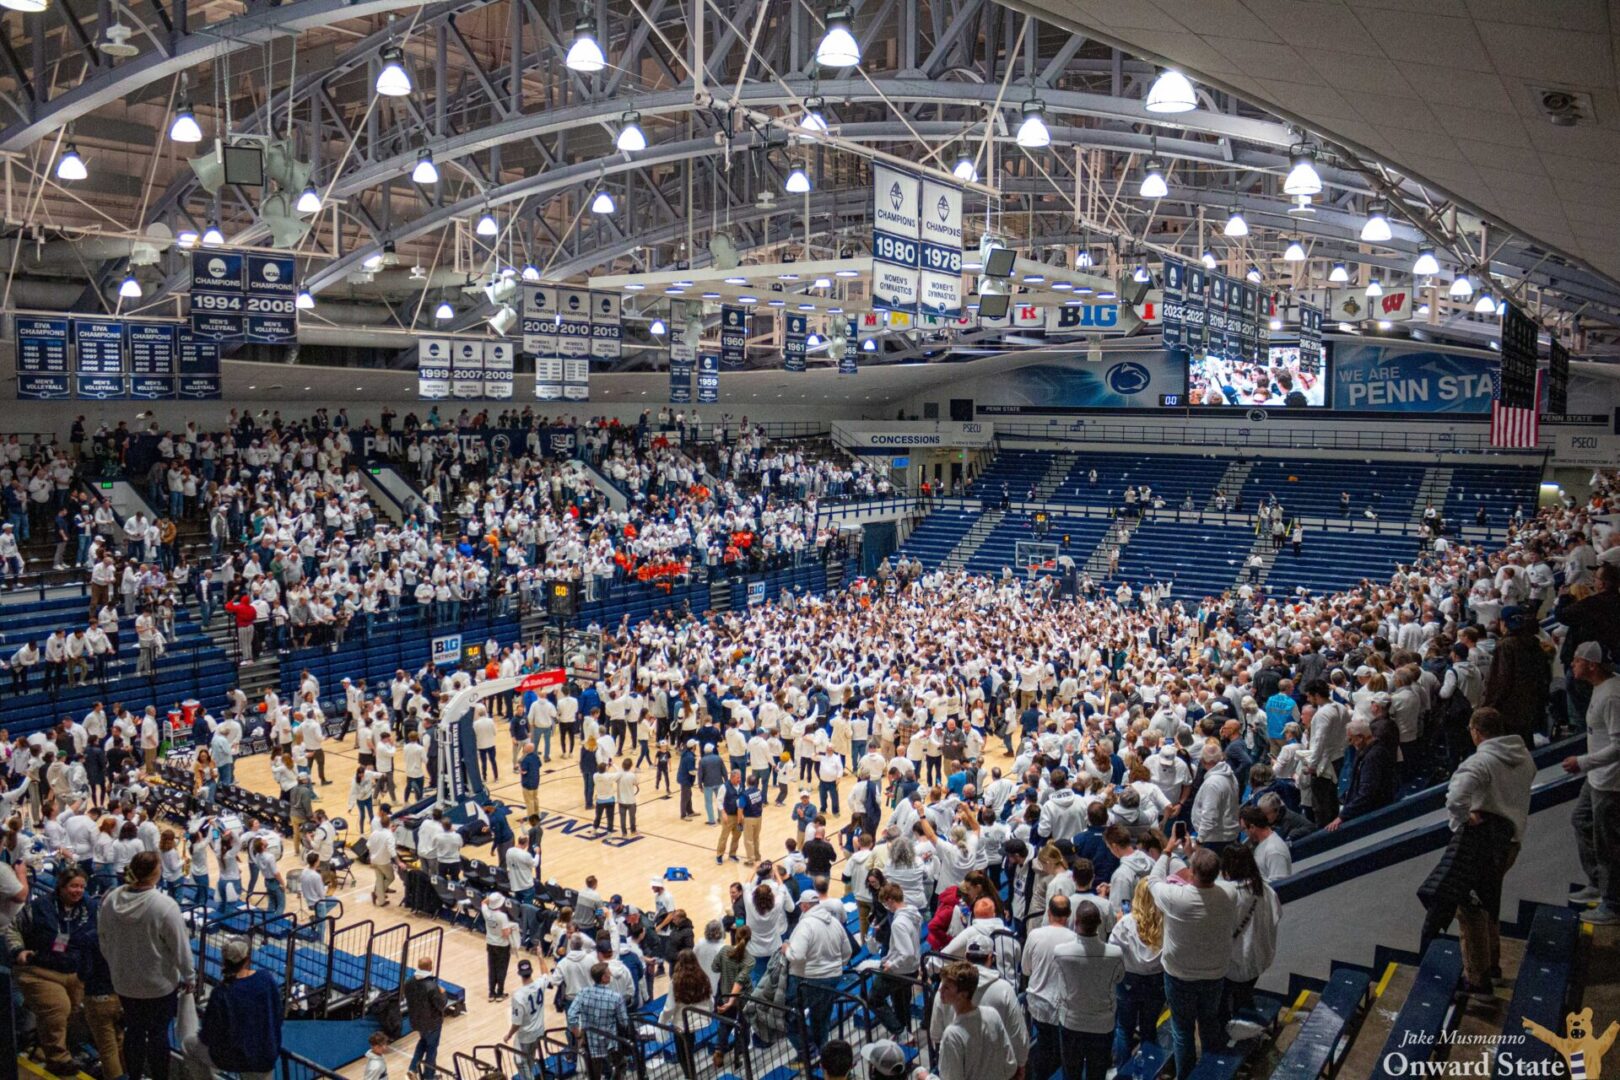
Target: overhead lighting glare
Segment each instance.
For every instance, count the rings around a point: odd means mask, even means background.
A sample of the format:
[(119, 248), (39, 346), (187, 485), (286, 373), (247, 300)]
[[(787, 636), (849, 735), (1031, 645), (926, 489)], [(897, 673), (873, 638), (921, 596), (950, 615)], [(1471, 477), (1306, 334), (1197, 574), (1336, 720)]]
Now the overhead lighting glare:
[(1455, 277), (1448, 290), (1448, 296), (1453, 299), (1466, 300), (1472, 297), (1475, 291), (1474, 286), (1470, 278), (1465, 272)]
[(438, 321), (447, 321), (455, 318), (455, 311), (451, 304), (446, 300), (441, 300), (435, 310), (435, 319)]
[(622, 118), (622, 125), (615, 142), (616, 148), (623, 152), (637, 152), (647, 149), (647, 140), (639, 124), (640, 113), (636, 112), (626, 112)]
[(1366, 289), (1366, 296), (1369, 298), (1376, 298), (1383, 295), (1383, 290), (1380, 279), (1375, 275), (1369, 279)]
[(851, 11), (841, 8), (828, 11), (825, 21), (826, 30), (817, 48), (815, 56), (816, 62), (821, 66), (840, 69), (854, 66), (861, 61), (860, 46), (851, 31)]
[(611, 193), (605, 189), (601, 189), (596, 193), (590, 208), (592, 213), (598, 215), (610, 215), (616, 212), (616, 203)]
[(304, 214), (311, 214), (318, 213), (323, 206), (319, 195), (313, 185), (308, 185), (300, 194), (295, 203), (295, 211)]
[(1075, 265), (1077, 269), (1087, 269), (1093, 267), (1094, 263), (1093, 257), (1089, 250), (1083, 249), (1078, 252)]
[(1489, 291), (1481, 291), (1473, 309), (1476, 314), (1493, 315), (1497, 313), (1497, 305)]
[(1246, 274), (1246, 280), (1254, 284), (1260, 284), (1263, 279), (1261, 272), (1256, 266), (1251, 265)]
[(1234, 207), (1230, 213), (1223, 231), (1225, 236), (1234, 238), (1245, 237), (1250, 233), (1246, 220), (1240, 211)]
[(1412, 271), (1415, 276), (1431, 276), (1439, 273), (1440, 267), (1432, 249), (1428, 247), (1419, 248), (1419, 254), (1413, 265)]
[(1133, 272), (1132, 277), (1133, 281), (1137, 283), (1151, 283), (1151, 274), (1144, 264), (1139, 263)]
[(419, 152), (417, 161), (412, 172), (412, 182), (424, 186), (438, 184), (440, 177), (431, 150), (424, 147)]
[(1205, 249), (1201, 256), (1201, 262), (1207, 268), (1213, 270), (1218, 266), (1218, 261), (1211, 250)]
[(1151, 159), (1146, 163), (1144, 175), (1139, 188), (1139, 194), (1144, 198), (1159, 199), (1164, 197), (1169, 193), (1163, 170), (1163, 164), (1155, 159)]
[(1320, 193), (1323, 185), (1314, 163), (1314, 156), (1307, 148), (1296, 153), (1292, 160), (1292, 168), (1283, 185), (1283, 192), (1291, 196), (1313, 196)]
[(57, 179), (69, 182), (83, 181), (88, 175), (86, 164), (78, 152), (75, 144), (70, 142), (66, 146), (58, 160), (55, 172)]
[(852, 269), (839, 269), (834, 272), (834, 277), (845, 278), (854, 278), (859, 277), (859, 271)]
[(1023, 119), (1016, 135), (1016, 142), (1019, 147), (1027, 149), (1038, 149), (1048, 147), (1051, 141), (1050, 133), (1044, 120), (1044, 103), (1038, 99), (1030, 99), (1022, 105)]
[(971, 157), (964, 153), (959, 156), (953, 170), (953, 175), (961, 181), (969, 183), (977, 182), (980, 178), (976, 165)]
[(1335, 262), (1332, 266), (1328, 280), (1333, 283), (1345, 283), (1349, 281), (1349, 276), (1346, 265), (1342, 262)]
[(172, 141), (180, 143), (196, 143), (202, 141), (203, 133), (197, 120), (189, 97), (183, 94), (178, 101), (169, 131), (169, 137)]
[(179, 247), (183, 249), (189, 249), (195, 247), (199, 240), (199, 235), (195, 230), (189, 229), (183, 229), (176, 236), (176, 241)]
[(748, 284), (748, 278), (740, 276), (732, 276), (724, 279), (725, 284), (736, 285), (740, 286)]
[(1392, 237), (1392, 231), (1382, 203), (1373, 203), (1369, 209), (1369, 215), (1360, 233), (1360, 238), (1363, 242), (1374, 243), (1384, 243), (1390, 241)]
[(666, 323), (661, 318), (655, 318), (652, 322), (649, 328), (649, 333), (654, 336), (664, 336), (667, 331)]
[(824, 99), (818, 96), (814, 96), (804, 99), (805, 114), (800, 123), (801, 129), (817, 134), (826, 134), (829, 130), (824, 114)]
[(1274, 317), (1269, 320), (1268, 327), (1273, 332), (1282, 330), (1284, 324), (1280, 318)]
[(1283, 257), (1286, 262), (1303, 262), (1306, 258), (1306, 254), (1302, 245), (1298, 239), (1294, 239), (1290, 241)]
[(405, 66), (402, 50), (397, 46), (390, 46), (381, 51), (380, 58), (382, 64), (375, 81), (376, 92), (380, 95), (392, 97), (408, 96), (413, 90), (413, 83), (410, 75)]
[(487, 210), (482, 213), (477, 222), (475, 228), (476, 235), (489, 238), (499, 235), (499, 225), (491, 212)]
[(119, 287), (119, 296), (124, 299), (138, 299), (144, 294), (139, 281), (130, 273), (122, 281)]
[(585, 15), (577, 21), (574, 28), (574, 37), (565, 58), (565, 64), (568, 69), (580, 73), (589, 74), (601, 71), (606, 66), (606, 58), (595, 38), (595, 24), (593, 19)]
[(1196, 92), (1190, 80), (1178, 71), (1167, 69), (1159, 75), (1150, 89), (1144, 104), (1146, 110), (1153, 113), (1167, 114), (1182, 113), (1194, 110), (1197, 106)]
[(525, 264), (521, 271), (520, 276), (523, 281), (531, 283), (540, 281), (541, 275), (537, 267), (531, 264)]
[(215, 247), (224, 244), (225, 240), (222, 232), (217, 223), (210, 222), (200, 239), (204, 247)]
[(785, 181), (785, 190), (791, 194), (808, 194), (812, 188), (811, 182), (802, 163), (795, 162), (792, 167)]
[(313, 296), (307, 287), (301, 287), (296, 299), (295, 305), (298, 310), (311, 310), (315, 308), (316, 304)]
[(818, 334), (810, 333), (806, 339), (806, 346), (810, 348), (818, 347), (822, 342)]

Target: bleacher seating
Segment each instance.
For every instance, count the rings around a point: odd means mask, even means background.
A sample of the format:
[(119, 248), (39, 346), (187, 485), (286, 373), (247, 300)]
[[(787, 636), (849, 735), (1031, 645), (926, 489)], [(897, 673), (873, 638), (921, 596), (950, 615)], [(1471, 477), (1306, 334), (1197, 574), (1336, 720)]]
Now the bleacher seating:
[(977, 509), (944, 508), (930, 513), (915, 527), (895, 554), (917, 559), (931, 567), (939, 565), (953, 550), (980, 516)]
[(1236, 582), (1254, 536), (1248, 528), (1147, 520), (1133, 531), (1130, 541), (1121, 550), (1118, 573), (1110, 582), (1125, 581), (1135, 589), (1155, 581), (1168, 582), (1174, 599), (1195, 601), (1209, 595), (1219, 595)]
[(1024, 499), (1045, 475), (1051, 464), (1051, 453), (1044, 451), (1003, 450), (969, 487), (969, 495), (994, 502), (1000, 499), (1003, 485), (1007, 488), (1008, 498), (1015, 500)]
[(1535, 466), (1471, 465), (1453, 466), (1447, 498), (1440, 508), (1443, 514), (1465, 527), (1474, 525), (1478, 509), (1483, 505), (1486, 510), (1486, 526), (1493, 529), (1500, 529), (1508, 524), (1515, 511), (1521, 509), (1528, 515), (1534, 514), (1537, 505), (1540, 471)]
[[(1082, 566), (1110, 526), (1107, 518), (1050, 517), (1046, 535), (1036, 537), (1032, 514), (1014, 513), (1007, 516), (989, 535), (965, 566), (970, 573), (997, 574), (1005, 567), (1010, 567), (1022, 576), (1028, 571), (1017, 560), (1018, 542), (1029, 541), (1056, 544), (1060, 554), (1067, 554)], [(1070, 539), (1066, 548), (1061, 543), (1065, 534)]]
[[(1279, 500), (1288, 516), (1341, 518), (1361, 515), (1369, 505), (1386, 521), (1405, 521), (1410, 517), (1428, 466), (1421, 463), (1352, 459), (1283, 459), (1256, 457), (1242, 489), (1244, 509), (1251, 511), (1270, 495)], [(1344, 491), (1351, 495), (1349, 515), (1342, 512), (1339, 499)]]
[(1305, 531), (1299, 556), (1294, 555), (1291, 547), (1286, 546), (1278, 553), (1266, 579), (1267, 590), (1274, 594), (1292, 593), (1301, 587), (1314, 594), (1345, 590), (1366, 579), (1376, 582), (1387, 582), (1400, 564), (1410, 565), (1418, 556), (1419, 542), (1415, 537), (1367, 532), (1342, 532), (1334, 530), (1315, 529)]
[[(1230, 462), (1226, 457), (1194, 455), (1156, 455), (1144, 453), (1111, 452), (1099, 453), (1085, 451), (1080, 454), (1053, 495), (1055, 501), (1117, 507), (1123, 505), (1125, 488), (1146, 485), (1155, 496), (1162, 496), (1167, 508), (1179, 508), (1190, 494), (1194, 508), (1204, 508)], [(1089, 474), (1094, 468), (1098, 474), (1094, 485)]]

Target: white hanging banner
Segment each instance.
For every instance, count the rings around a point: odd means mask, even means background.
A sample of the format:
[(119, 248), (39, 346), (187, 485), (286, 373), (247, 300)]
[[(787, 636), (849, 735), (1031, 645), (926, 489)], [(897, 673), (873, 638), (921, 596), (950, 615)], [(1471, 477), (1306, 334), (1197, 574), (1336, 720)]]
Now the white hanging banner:
[(513, 344), (509, 342), (484, 342), (484, 397), (494, 400), (510, 400), (513, 395), (514, 360)]
[(536, 378), (535, 388), (536, 398), (541, 401), (557, 401), (563, 398), (565, 362), (560, 356), (536, 356), (535, 360)]
[(959, 187), (926, 178), (921, 185), (920, 221), (921, 243), (919, 251), (920, 279), (919, 313), (950, 319), (961, 313), (963, 306), (962, 272), (963, 254), (962, 193)]
[(534, 356), (557, 356), (557, 289), (550, 285), (523, 285), (522, 337), (524, 354)]
[(567, 401), (589, 401), (589, 360), (585, 358), (564, 357), (564, 377), (563, 396)]
[(484, 390), (484, 356), (483, 343), (476, 341), (456, 341), (453, 345), (451, 368), (451, 393), (454, 398), (467, 400), (482, 398)]
[(919, 265), (922, 236), (920, 217), (921, 181), (912, 175), (884, 165), (873, 165), (874, 210), (873, 217), (873, 284), (872, 301), (875, 307), (915, 313), (918, 307), (920, 279)]
[(1016, 328), (1027, 328), (1044, 327), (1046, 319), (1044, 308), (1036, 305), (1016, 302), (1010, 305), (1010, 324)]
[(564, 289), (558, 291), (558, 300), (557, 355), (564, 357), (588, 357), (591, 352), (592, 327), (591, 294), (583, 290)]
[(592, 358), (617, 360), (621, 357), (622, 341), (621, 298), (617, 293), (591, 293), (591, 336), (589, 354)]
[(425, 400), (440, 400), (450, 396), (451, 359), (451, 342), (446, 338), (419, 339), (418, 352), (419, 397)]

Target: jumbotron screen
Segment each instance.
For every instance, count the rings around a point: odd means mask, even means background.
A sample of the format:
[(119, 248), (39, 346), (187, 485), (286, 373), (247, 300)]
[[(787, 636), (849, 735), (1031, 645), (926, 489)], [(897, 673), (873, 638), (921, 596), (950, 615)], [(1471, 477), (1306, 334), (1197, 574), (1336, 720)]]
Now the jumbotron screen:
[(1321, 407), (1326, 404), (1327, 377), (1319, 361), (1302, 362), (1299, 345), (1276, 345), (1269, 348), (1267, 362), (1263, 364), (1196, 355), (1190, 359), (1188, 404), (1195, 406), (1225, 406), (1290, 408)]

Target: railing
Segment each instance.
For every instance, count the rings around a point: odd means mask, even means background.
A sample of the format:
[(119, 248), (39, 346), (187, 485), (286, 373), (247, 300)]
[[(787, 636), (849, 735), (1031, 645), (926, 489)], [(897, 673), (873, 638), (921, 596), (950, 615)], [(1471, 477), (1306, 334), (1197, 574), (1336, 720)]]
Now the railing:
[[(1317, 450), (1393, 451), (1441, 454), (1474, 453), (1501, 453), (1490, 446), (1488, 429), (1481, 425), (1479, 431), (1363, 430), (1324, 423), (1302, 428), (1259, 425), (1207, 427), (1164, 424), (1138, 424), (1093, 420), (1005, 421), (993, 418), (997, 440), (1016, 439), (1094, 443), (1099, 442), (1206, 447)], [(1289, 412), (1288, 420), (1310, 420), (1308, 415)], [(1545, 451), (1516, 451), (1520, 455), (1543, 455)]]
[(925, 512), (940, 500), (931, 496), (926, 499), (916, 494), (899, 494), (894, 496), (866, 499), (860, 499), (818, 506), (817, 527), (822, 527), (837, 518), (904, 516), (919, 509)]

